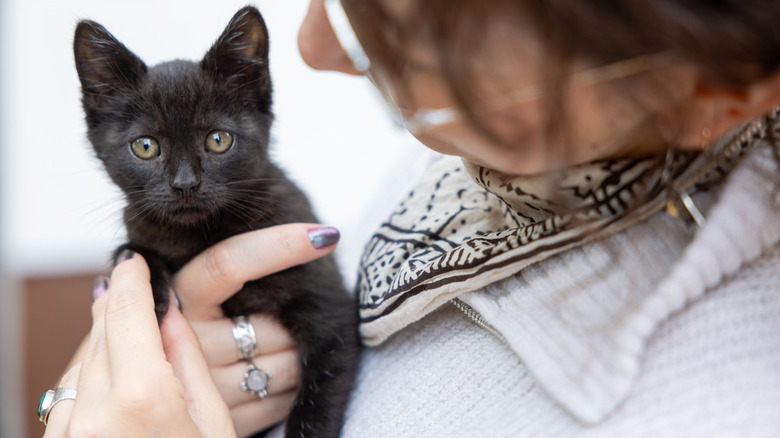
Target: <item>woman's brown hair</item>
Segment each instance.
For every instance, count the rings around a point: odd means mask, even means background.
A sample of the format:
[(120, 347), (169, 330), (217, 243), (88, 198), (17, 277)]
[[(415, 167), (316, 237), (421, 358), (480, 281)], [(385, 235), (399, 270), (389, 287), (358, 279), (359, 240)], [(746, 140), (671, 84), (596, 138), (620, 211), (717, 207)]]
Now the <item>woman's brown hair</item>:
[[(483, 37), (497, 23), (520, 29), (531, 27), (551, 61), (543, 66), (546, 85), (549, 120), (565, 117), (563, 105), (567, 66), (574, 58), (600, 65), (647, 54), (671, 51), (678, 57), (698, 65), (705, 80), (717, 86), (738, 88), (780, 71), (780, 2), (759, 0), (549, 0), (542, 1), (522, 0), (427, 0), (411, 1), (402, 17), (382, 5), (391, 0), (344, 0), (351, 15), (361, 15), (353, 20), (370, 57), (402, 80), (405, 52), (415, 41), (427, 44), (438, 57), (438, 65), (456, 103), (483, 134), (502, 143), (511, 143), (511, 139), (497, 138), (471, 110), (478, 99), (473, 62), (485, 48)], [(555, 136), (553, 125), (548, 125), (549, 135)]]

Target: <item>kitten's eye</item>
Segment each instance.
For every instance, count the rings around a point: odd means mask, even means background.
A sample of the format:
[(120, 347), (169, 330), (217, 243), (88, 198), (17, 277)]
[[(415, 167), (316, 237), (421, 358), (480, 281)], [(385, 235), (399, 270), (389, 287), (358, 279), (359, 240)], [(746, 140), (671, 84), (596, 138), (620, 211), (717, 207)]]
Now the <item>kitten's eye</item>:
[(230, 149), (233, 144), (233, 136), (229, 132), (223, 131), (214, 131), (209, 133), (206, 139), (206, 149), (210, 152), (217, 154), (221, 154), (225, 152)]
[(142, 137), (133, 141), (130, 146), (133, 154), (142, 159), (148, 160), (160, 155), (160, 148), (158, 142), (154, 138), (148, 137)]

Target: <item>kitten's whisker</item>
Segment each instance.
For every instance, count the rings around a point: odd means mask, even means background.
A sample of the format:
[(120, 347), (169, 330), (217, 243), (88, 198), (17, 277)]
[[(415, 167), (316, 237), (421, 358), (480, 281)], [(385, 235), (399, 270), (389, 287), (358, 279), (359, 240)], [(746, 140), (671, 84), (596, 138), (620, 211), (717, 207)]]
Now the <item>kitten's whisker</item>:
[[(274, 212), (274, 210), (268, 209), (248, 209), (242, 206), (233, 204), (226, 208), (226, 210), (235, 217), (249, 223), (256, 223), (270, 217)], [(258, 226), (250, 226), (250, 228), (255, 228)]]
[(285, 181), (283, 178), (253, 178), (255, 179), (234, 180), (222, 182), (222, 184), (227, 186), (238, 185), (244, 185), (242, 184), (250, 185), (256, 183), (277, 183)]
[(252, 229), (256, 228), (252, 223), (252, 219), (256, 219), (256, 215), (252, 215), (248, 212), (244, 212), (239, 209), (236, 209), (232, 206), (226, 206), (226, 210), (239, 220), (243, 222), (246, 226), (248, 230), (252, 230)]

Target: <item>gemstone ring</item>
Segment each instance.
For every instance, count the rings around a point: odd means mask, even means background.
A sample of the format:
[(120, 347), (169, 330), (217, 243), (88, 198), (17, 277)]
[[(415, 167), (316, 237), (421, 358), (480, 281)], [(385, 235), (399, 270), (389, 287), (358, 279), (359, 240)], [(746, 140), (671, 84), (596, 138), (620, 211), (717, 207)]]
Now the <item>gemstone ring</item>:
[(65, 400), (75, 400), (76, 394), (76, 389), (58, 387), (56, 390), (47, 390), (40, 399), (37, 412), (39, 420), (46, 425), (50, 414), (54, 406), (59, 402)]
[(255, 393), (261, 400), (268, 396), (267, 388), (272, 375), (269, 371), (264, 370), (250, 361), (246, 372), (243, 377), (243, 380), (240, 384), (241, 391)]

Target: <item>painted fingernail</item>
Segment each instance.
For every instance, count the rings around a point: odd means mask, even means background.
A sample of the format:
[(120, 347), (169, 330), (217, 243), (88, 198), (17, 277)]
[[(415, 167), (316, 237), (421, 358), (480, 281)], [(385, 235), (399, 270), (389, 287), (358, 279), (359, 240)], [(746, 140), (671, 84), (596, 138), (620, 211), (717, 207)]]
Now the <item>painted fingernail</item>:
[(330, 246), (335, 244), (339, 241), (340, 235), (339, 231), (333, 227), (321, 227), (310, 231), (309, 230), (308, 236), (313, 246), (318, 249)]
[(182, 307), (177, 295), (174, 290), (171, 287), (169, 290), (171, 301), (178, 309), (180, 312), (182, 309)]
[(118, 265), (124, 262), (133, 258), (135, 254), (135, 252), (131, 250), (127, 249), (125, 249), (118, 254), (115, 265)]
[(103, 295), (108, 291), (108, 279), (103, 276), (99, 276), (94, 279), (92, 285), (92, 292), (93, 302), (99, 298)]

